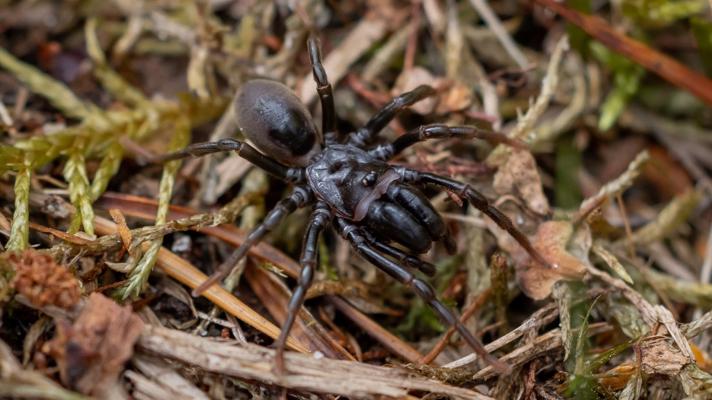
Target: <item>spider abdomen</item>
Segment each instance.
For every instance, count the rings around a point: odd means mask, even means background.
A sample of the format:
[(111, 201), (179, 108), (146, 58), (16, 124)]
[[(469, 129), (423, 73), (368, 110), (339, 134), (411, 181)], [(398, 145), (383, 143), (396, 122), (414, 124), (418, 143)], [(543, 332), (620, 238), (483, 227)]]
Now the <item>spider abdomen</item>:
[(278, 82), (261, 79), (255, 79), (245, 83), (240, 87), (233, 104), (237, 122), (246, 137), (262, 152), (286, 164), (296, 166), (306, 166), (311, 158), (321, 150), (321, 137), (314, 124), (310, 113), (289, 88)]

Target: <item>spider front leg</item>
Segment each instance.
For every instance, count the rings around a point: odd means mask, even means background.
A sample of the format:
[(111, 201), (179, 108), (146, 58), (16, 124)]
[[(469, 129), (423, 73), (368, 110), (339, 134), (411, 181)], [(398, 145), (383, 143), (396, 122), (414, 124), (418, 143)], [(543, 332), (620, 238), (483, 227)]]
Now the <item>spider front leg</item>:
[(150, 162), (161, 163), (174, 160), (192, 157), (199, 157), (214, 153), (234, 151), (241, 157), (275, 177), (284, 181), (291, 182), (300, 182), (304, 180), (304, 172), (302, 168), (291, 168), (284, 165), (261, 153), (247, 143), (234, 139), (224, 139), (214, 142), (204, 142), (192, 144), (179, 151), (158, 156)]
[(469, 139), (474, 138), (481, 139), (494, 144), (506, 144), (513, 147), (520, 148), (527, 147), (524, 143), (516, 139), (512, 139), (501, 133), (485, 130), (472, 126), (449, 126), (441, 124), (422, 125), (418, 128), (410, 131), (398, 138), (392, 143), (379, 146), (369, 151), (370, 154), (381, 160), (387, 161), (407, 148), (417, 143), (431, 139), (454, 138), (462, 138)]
[(411, 272), (402, 266), (397, 264), (375, 250), (359, 232), (359, 228), (343, 219), (339, 218), (335, 221), (337, 229), (343, 238), (349, 241), (354, 249), (364, 258), (401, 283), (409, 287), (431, 307), (443, 322), (456, 329), (474, 351), (496, 370), (501, 373), (507, 373), (512, 370), (506, 363), (489, 354), (482, 344), (459, 320), (456, 315), (437, 298), (433, 289), (428, 283), (418, 278)]
[(463, 198), (467, 199), (471, 204), (493, 220), (499, 227), (507, 231), (529, 254), (534, 260), (544, 266), (550, 266), (549, 262), (535, 249), (525, 234), (516, 228), (510, 219), (498, 209), (490, 203), (488, 199), (469, 185), (458, 181), (430, 173), (426, 173), (408, 169), (402, 169), (401, 173), (405, 181), (416, 183), (435, 185), (450, 191)]
[(196, 288), (192, 291), (193, 296), (199, 296), (211, 286), (229, 274), (247, 253), (251, 247), (257, 243), (268, 233), (283, 221), (285, 217), (293, 212), (298, 208), (302, 207), (309, 203), (312, 199), (312, 194), (310, 189), (304, 186), (297, 186), (290, 196), (278, 202), (276, 206), (267, 214), (262, 223), (257, 226), (250, 232), (245, 240), (218, 268), (210, 277)]
[(362, 148), (376, 137), (381, 130), (397, 116), (397, 114), (405, 108), (414, 104), (419, 101), (431, 96), (436, 93), (435, 89), (427, 85), (421, 85), (411, 91), (394, 98), (379, 111), (361, 128), (350, 135), (349, 144), (357, 146)]
[(288, 304), (287, 315), (281, 329), (280, 335), (275, 343), (276, 350), (275, 355), (275, 372), (278, 374), (283, 374), (285, 370), (284, 361), (284, 353), (287, 339), (299, 310), (303, 304), (306, 293), (311, 285), (318, 258), (318, 240), (319, 236), (330, 220), (330, 212), (328, 207), (325, 203), (319, 202), (315, 207), (310, 217), (310, 221), (305, 233), (300, 261), (301, 266), (301, 270), (297, 286), (294, 291)]
[(317, 86), (317, 91), (320, 99), (322, 110), (322, 131), (325, 138), (326, 144), (332, 144), (338, 142), (337, 123), (337, 116), (335, 108), (332, 86), (329, 82), (326, 72), (322, 64), (320, 50), (320, 44), (318, 39), (314, 36), (310, 36), (307, 42), (308, 50), (312, 67), (313, 76)]

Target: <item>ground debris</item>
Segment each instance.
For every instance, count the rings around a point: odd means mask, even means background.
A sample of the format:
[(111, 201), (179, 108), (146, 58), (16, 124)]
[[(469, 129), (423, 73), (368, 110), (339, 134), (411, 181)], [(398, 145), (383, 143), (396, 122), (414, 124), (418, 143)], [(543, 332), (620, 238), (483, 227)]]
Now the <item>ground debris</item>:
[(51, 256), (30, 249), (19, 253), (11, 253), (6, 256), (7, 261), (15, 270), (15, 276), (13, 280), (13, 286), (18, 293), (23, 295), (36, 307), (40, 308), (49, 305), (53, 305), (64, 309), (68, 309), (79, 303), (81, 292), (78, 281), (68, 268), (57, 263)]
[(47, 344), (49, 352), (59, 365), (61, 379), (64, 384), (82, 393), (101, 397), (102, 393), (110, 392), (117, 381), (125, 362), (130, 359), (133, 353), (133, 347), (143, 328), (143, 321), (126, 306), (120, 306), (113, 301), (98, 293), (92, 293), (78, 317), (72, 324), (65, 320), (57, 320), (57, 332), (55, 338)]
[(588, 261), (573, 255), (569, 243), (574, 234), (574, 228), (571, 223), (564, 221), (548, 221), (540, 225), (532, 241), (534, 246), (551, 265), (551, 267), (545, 267), (528, 258), (528, 262), (517, 264), (517, 280), (521, 289), (530, 297), (537, 300), (544, 299), (550, 295), (555, 283), (563, 279), (570, 280), (581, 279), (584, 275)]
[[(507, 0), (259, 1), (90, 1), (77, 8), (51, 0), (13, 0), (0, 8), (0, 259), (0, 398), (110, 399), (295, 398), (433, 398), (610, 399), (677, 398), (712, 399), (712, 110), (712, 58), (710, 8), (705, 0), (644, 0), (607, 2), (535, 0), (526, 8)], [(407, 182), (434, 205), (449, 235), (422, 254), (382, 255), (408, 269), (413, 255), (429, 263), (416, 273), (489, 352), (511, 365), (512, 374), (497, 373), (467, 347), (462, 335), (440, 323), (424, 301), (363, 258), (329, 226), (318, 239), (312, 286), (288, 342), (287, 374), (275, 375), (272, 345), (302, 274), (300, 243), (311, 211), (305, 206), (275, 226), (221, 285), (213, 285), (201, 299), (189, 297), (266, 216), (296, 183), (275, 180), (233, 151), (160, 164), (160, 155), (190, 143), (246, 137), (231, 99), (244, 83), (257, 77), (282, 82), (301, 98), (322, 138), (336, 136), (340, 143), (369, 124), (382, 128), (368, 145), (409, 144), (389, 164), (458, 180), (479, 192), (528, 239), (548, 266), (536, 264), (513, 236), (477, 208), (438, 186)], [(512, 139), (484, 141), (456, 129), (426, 137), (423, 125), (480, 128)], [(329, 86), (316, 85), (306, 38), (317, 37)], [(427, 97), (401, 109), (402, 94), (424, 84), (434, 88)], [(122, 307), (106, 297), (122, 295), (133, 303)], [(386, 192), (378, 202), (399, 202)], [(344, 188), (369, 183), (343, 180)], [(503, 258), (487, 266), (494, 254)]]
[(647, 374), (660, 374), (672, 376), (679, 374), (683, 367), (690, 362), (689, 358), (684, 355), (681, 351), (670, 343), (668, 338), (661, 336), (652, 336), (642, 340), (639, 344), (641, 356), (641, 369)]

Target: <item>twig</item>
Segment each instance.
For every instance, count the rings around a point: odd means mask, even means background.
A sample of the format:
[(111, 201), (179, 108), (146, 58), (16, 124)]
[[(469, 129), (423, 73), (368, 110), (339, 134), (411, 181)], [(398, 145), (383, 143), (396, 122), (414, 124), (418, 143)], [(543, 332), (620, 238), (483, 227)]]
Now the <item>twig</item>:
[(347, 301), (339, 297), (330, 295), (326, 297), (330, 302), (357, 325), (379, 342), (385, 347), (405, 360), (416, 364), (423, 356), (416, 350), (406, 343), (377, 324), (348, 303)]
[(630, 59), (652, 72), (667, 80), (673, 84), (690, 92), (709, 105), (712, 105), (712, 81), (703, 75), (692, 70), (668, 56), (653, 49), (640, 42), (621, 33), (612, 27), (600, 17), (583, 14), (553, 0), (534, 0), (539, 4), (555, 12), (580, 28), (608, 47)]
[(147, 326), (139, 341), (139, 347), (148, 352), (180, 361), (189, 365), (196, 366), (211, 372), (278, 385), (293, 389), (325, 393), (331, 393), (356, 398), (375, 396), (384, 396), (399, 397), (406, 396), (410, 390), (416, 390), (442, 394), (464, 399), (492, 399), (475, 391), (451, 386), (410, 374), (400, 369), (381, 367), (355, 362), (326, 359), (292, 353), (285, 354), (288, 373), (283, 375), (276, 375), (272, 369), (274, 356), (274, 350), (250, 344), (236, 346), (231, 343), (220, 342), (187, 334), (180, 331), (151, 326)]
[(470, 3), (481, 16), (489, 27), (494, 33), (512, 59), (518, 64), (520, 68), (524, 69), (528, 67), (529, 63), (524, 54), (519, 49), (514, 41), (506, 30), (497, 16), (489, 6), (485, 0), (470, 0)]
[[(559, 68), (564, 55), (569, 48), (568, 37), (564, 35), (557, 43), (554, 49), (549, 62), (544, 79), (542, 81), (542, 87), (539, 95), (523, 117), (520, 117), (514, 129), (508, 133), (509, 138), (523, 140), (529, 143), (533, 143), (538, 140), (537, 131), (533, 129), (537, 121), (547, 109), (549, 103), (555, 92), (559, 82)], [(511, 148), (500, 144), (487, 158), (487, 164), (491, 166), (502, 164), (504, 160), (510, 152)]]
[[(533, 329), (547, 324), (554, 320), (558, 315), (558, 310), (556, 304), (551, 303), (546, 306), (538, 310), (519, 326), (507, 334), (490, 343), (485, 345), (485, 349), (491, 353), (517, 339)], [(445, 365), (444, 368), (457, 368), (474, 362), (479, 357), (473, 353)]]
[[(281, 331), (277, 327), (234, 296), (219, 285), (214, 285), (203, 293), (205, 297), (227, 312), (232, 314), (241, 320), (272, 338), (276, 339)], [(207, 276), (185, 260), (164, 248), (160, 247), (156, 256), (157, 266), (174, 279), (193, 289), (206, 280)], [(108, 234), (117, 230), (117, 225), (112, 222), (100, 217), (96, 217), (95, 222), (97, 233), (102, 234)], [(301, 352), (307, 352), (306, 347), (290, 336), (287, 343), (289, 347)]]
[[(440, 354), (447, 344), (449, 340), (455, 332), (455, 327), (450, 327), (446, 333), (441, 337), (431, 351), (420, 359), (417, 363), (424, 364), (430, 364)], [(460, 317), (460, 322), (464, 324), (484, 303), (484, 302), (488, 300), (492, 290), (488, 288), (484, 291), (464, 309)]]
[[(520, 347), (500, 358), (511, 365), (521, 365), (545, 353), (557, 348), (562, 347), (562, 332), (558, 329), (555, 329), (535, 338), (532, 342)], [(590, 336), (613, 330), (613, 327), (605, 323), (596, 323), (590, 325), (586, 334)], [(491, 366), (488, 366), (478, 372), (471, 378), (476, 380), (487, 379), (497, 374)]]
[(622, 192), (626, 189), (631, 186), (633, 182), (640, 172), (643, 163), (649, 159), (649, 155), (647, 151), (642, 151), (631, 161), (626, 170), (619, 176), (605, 185), (594, 195), (584, 200), (572, 220), (577, 223), (592, 211), (592, 208), (598, 207), (607, 197)]

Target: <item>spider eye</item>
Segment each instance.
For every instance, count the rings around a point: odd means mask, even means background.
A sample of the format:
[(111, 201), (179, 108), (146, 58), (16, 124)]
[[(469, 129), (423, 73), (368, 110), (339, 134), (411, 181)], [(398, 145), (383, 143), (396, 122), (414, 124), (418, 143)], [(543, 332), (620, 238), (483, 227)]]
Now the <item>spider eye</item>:
[(367, 187), (372, 186), (377, 182), (378, 177), (376, 172), (370, 171), (362, 180), (362, 184)]

